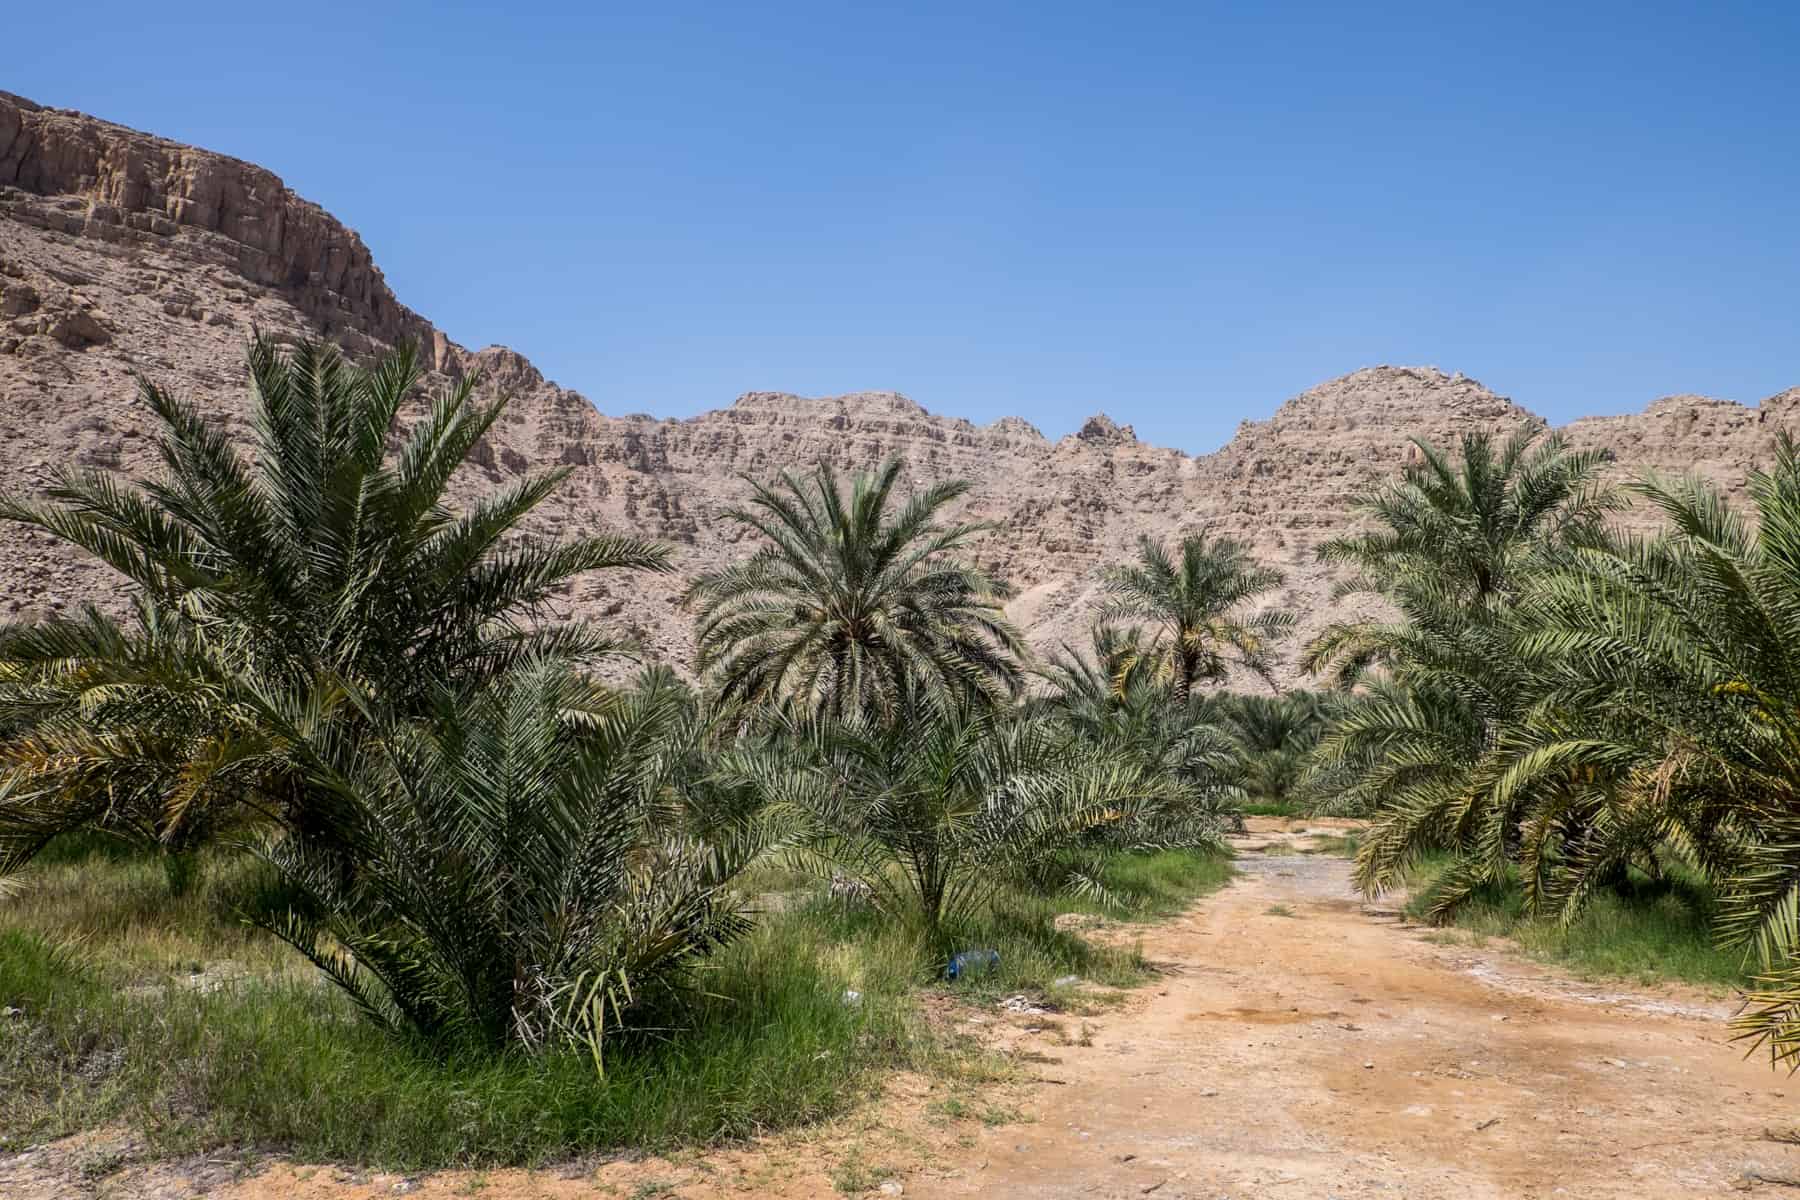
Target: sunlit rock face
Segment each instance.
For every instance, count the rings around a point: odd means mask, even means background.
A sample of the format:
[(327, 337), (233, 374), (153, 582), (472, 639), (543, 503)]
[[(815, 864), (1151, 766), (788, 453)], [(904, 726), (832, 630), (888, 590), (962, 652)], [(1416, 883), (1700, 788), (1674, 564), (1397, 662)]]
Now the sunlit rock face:
[[(1055, 443), (1018, 415), (979, 426), (887, 391), (818, 398), (757, 391), (691, 420), (605, 415), (585, 397), (545, 379), (522, 354), (501, 346), (470, 352), (395, 299), (358, 234), (255, 165), (0, 93), (0, 473), (9, 488), (30, 492), (66, 465), (151, 473), (151, 427), (132, 380), (140, 372), (202, 404), (247, 438), (241, 347), (253, 326), (282, 337), (325, 334), (359, 357), (410, 341), (439, 385), (473, 372), (514, 401), (457, 485), (467, 497), (528, 470), (567, 468), (568, 484), (534, 519), (538, 534), (616, 527), (659, 537), (676, 546), (676, 576), (581, 581), (565, 599), (568, 611), (636, 632), (651, 653), (684, 668), (692, 657), (687, 618), (676, 603), (685, 578), (745, 552), (739, 529), (718, 514), (744, 495), (743, 474), (762, 479), (823, 460), (846, 471), (904, 455), (914, 482), (970, 479), (964, 514), (993, 524), (977, 555), (1014, 585), (1013, 614), (1039, 648), (1079, 641), (1100, 600), (1099, 570), (1126, 557), (1140, 536), (1171, 537), (1204, 527), (1236, 535), (1288, 575), (1278, 599), (1302, 611), (1300, 636), (1359, 609), (1330, 599), (1334, 574), (1315, 560), (1315, 546), (1354, 521), (1353, 496), (1419, 454), (1411, 438), (1446, 444), (1468, 429), (1508, 430), (1533, 415), (1471, 379), (1430, 368), (1380, 366), (1358, 370), (1289, 399), (1267, 422), (1245, 422), (1225, 448), (1200, 457), (1142, 443), (1122, 420), (1101, 412)], [(1657, 400), (1639, 414), (1578, 420), (1566, 430), (1574, 445), (1608, 450), (1613, 474), (1696, 469), (1740, 495), (1748, 472), (1769, 459), (1776, 430), (1796, 424), (1800, 388), (1751, 406), (1687, 395)], [(0, 527), (0, 615), (48, 614), (91, 601), (117, 607), (121, 597), (104, 573), (37, 536)], [(631, 413), (632, 397), (603, 399), (603, 408)], [(1128, 418), (1128, 396), (1108, 403)]]

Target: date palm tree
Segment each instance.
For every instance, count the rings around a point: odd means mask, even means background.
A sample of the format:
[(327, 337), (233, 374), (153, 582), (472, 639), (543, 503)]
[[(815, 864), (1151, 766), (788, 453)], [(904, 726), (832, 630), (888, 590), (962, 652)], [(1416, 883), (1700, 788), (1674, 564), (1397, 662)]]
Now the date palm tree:
[(1141, 628), (1117, 626), (1101, 621), (1089, 629), (1089, 648), (1085, 651), (1064, 643), (1036, 673), (1048, 689), (1036, 703), (1071, 721), (1098, 721), (1117, 709), (1132, 706), (1137, 699), (1167, 687), (1169, 680), (1157, 669), (1165, 657), (1160, 639), (1147, 635)]
[(256, 713), (240, 702), (237, 664), (204, 643), (191, 626), (144, 605), (135, 624), (123, 626), (99, 615), (0, 630), (0, 717), (8, 728), (0, 738), (0, 876), (23, 865), (53, 836), (75, 827), (95, 828), (158, 851), (173, 894), (193, 884), (200, 848), (240, 829), (258, 808), (257, 798), (281, 794), (292, 775)]
[[(1090, 650), (1086, 654), (1065, 644), (1038, 673), (1048, 690), (1031, 701), (1030, 711), (1062, 724), (1077, 741), (1095, 751), (1118, 755), (1137, 763), (1147, 775), (1173, 780), (1188, 790), (1179, 810), (1205, 830), (1196, 845), (1212, 841), (1223, 827), (1241, 822), (1235, 809), (1243, 797), (1239, 785), (1246, 763), (1208, 698), (1193, 696), (1185, 704), (1173, 700), (1173, 682), (1156, 669), (1161, 660), (1158, 641), (1135, 628), (1123, 629), (1100, 623), (1090, 631)], [(1162, 833), (1149, 839), (1178, 844), (1176, 806), (1158, 807), (1153, 820), (1162, 822)], [(1151, 820), (1140, 820), (1117, 829), (1129, 836), (1150, 826)]]
[[(1458, 856), (1432, 914), (1436, 918), (1505, 868), (1504, 852), (1516, 842), (1516, 829), (1494, 809), (1481, 779), (1503, 731), (1541, 695), (1542, 681), (1520, 649), (1520, 626), (1503, 610), (1470, 610), (1418, 594), (1405, 594), (1401, 620), (1368, 623), (1354, 630), (1354, 650), (1384, 664), (1382, 672), (1365, 679), (1339, 703), (1315, 750), (1302, 786), (1316, 796), (1329, 787), (1331, 810), (1371, 818), (1354, 866), (1356, 882), (1371, 895), (1398, 884), (1422, 854), (1448, 849)], [(1306, 662), (1316, 665), (1324, 654), (1316, 642)]]
[(1323, 544), (1319, 557), (1358, 571), (1339, 591), (1373, 590), (1399, 610), (1398, 617), (1328, 625), (1307, 647), (1301, 665), (1358, 691), (1340, 705), (1315, 754), (1307, 781), (1314, 792), (1328, 781), (1339, 809), (1373, 816), (1357, 860), (1357, 880), (1370, 893), (1393, 886), (1425, 851), (1450, 848), (1458, 857), (1438, 895), (1437, 916), (1504, 871), (1520, 840), (1519, 810), (1491, 788), (1502, 738), (1545, 693), (1545, 663), (1526, 644), (1532, 617), (1520, 608), (1524, 592), (1580, 547), (1605, 545), (1604, 516), (1619, 506), (1618, 495), (1596, 482), (1603, 455), (1569, 451), (1560, 436), (1526, 424), (1500, 442), (1487, 433), (1464, 434), (1455, 457), (1419, 441), (1420, 458), (1398, 481), (1377, 485), (1358, 501), (1369, 528)]
[(1404, 468), (1401, 479), (1372, 488), (1356, 504), (1369, 528), (1326, 541), (1318, 550), (1322, 561), (1356, 567), (1363, 587), (1384, 592), (1430, 585), (1442, 598), (1466, 606), (1487, 604), (1512, 593), (1518, 580), (1558, 547), (1590, 541), (1601, 533), (1604, 516), (1619, 507), (1618, 493), (1599, 484), (1596, 474), (1607, 458), (1602, 451), (1571, 451), (1560, 433), (1546, 434), (1541, 426), (1526, 422), (1500, 442), (1488, 432), (1464, 433), (1454, 456), (1420, 439), (1412, 439), (1420, 460)]
[(802, 476), (786, 472), (774, 486), (751, 482), (751, 502), (725, 514), (764, 541), (748, 559), (694, 580), (685, 600), (697, 610), (697, 666), (727, 700), (790, 705), (801, 711), (892, 716), (919, 689), (994, 703), (1012, 699), (1022, 687), (1024, 642), (1002, 609), (1008, 589), (964, 557), (985, 525), (945, 520), (945, 509), (968, 490), (965, 481), (934, 485), (903, 499), (897, 494), (904, 464), (897, 458), (845, 485), (828, 465)]
[(1318, 692), (1292, 691), (1276, 696), (1238, 694), (1219, 696), (1211, 714), (1233, 745), (1241, 765), (1241, 784), (1248, 800), (1285, 807), (1296, 798), (1308, 758), (1328, 719), (1329, 704)]
[(1219, 826), (1192, 810), (1192, 790), (1168, 773), (1148, 771), (1130, 756), (1069, 737), (1057, 723), (1022, 711), (968, 703), (940, 704), (914, 696), (900, 720), (855, 713), (840, 718), (829, 713), (787, 719), (784, 738), (766, 748), (732, 752), (723, 762), (720, 775), (756, 792), (771, 819), (797, 830), (790, 844), (864, 885), (878, 907), (895, 917), (919, 920), (929, 939), (940, 944), (955, 923), (979, 911), (1000, 886), (1055, 871), (1056, 883), (1077, 893), (1105, 893), (1095, 871), (1062, 869), (1088, 849), (1146, 848), (1155, 842), (1136, 836), (1123, 846), (1114, 831), (1155, 836), (1155, 829), (1178, 829), (1189, 845), (1216, 845)]
[[(301, 746), (297, 756), (318, 785), (339, 795), (347, 814), (338, 837), (323, 848), (302, 834), (271, 839), (258, 848), (296, 901), (287, 910), (259, 912), (254, 920), (299, 950), (381, 1027), (441, 1048), (540, 1049), (563, 1043), (585, 1048), (602, 1071), (607, 1042), (676, 989), (700, 960), (749, 927), (730, 881), (762, 848), (745, 827), (734, 837), (702, 841), (671, 827), (663, 801), (681, 757), (665, 752), (684, 715), (680, 691), (656, 685), (615, 693), (548, 659), (513, 668), (475, 696), (440, 688), (427, 721), (381, 720), (381, 736), (366, 741), (349, 763), (273, 707), (271, 721)], [(359, 867), (352, 879), (337, 868), (345, 844)]]
[(665, 569), (667, 551), (640, 539), (602, 534), (551, 542), (520, 536), (521, 522), (562, 484), (567, 468), (526, 475), (456, 512), (449, 501), (452, 480), (504, 411), (505, 399), (477, 403), (478, 375), (471, 374), (433, 399), (389, 454), (389, 443), (422, 377), (414, 350), (406, 347), (361, 370), (326, 342), (304, 341), (287, 352), (260, 334), (247, 347), (254, 434), (253, 455), (242, 454), (219, 425), (147, 380), (140, 383), (140, 398), (164, 427), (158, 445), (165, 468), (161, 478), (133, 486), (106, 472), (66, 473), (39, 499), (0, 497), (0, 519), (34, 526), (112, 566), (127, 586), (218, 640), (236, 641), (265, 676), (305, 678), (322, 667), (366, 683), (400, 705), (447, 682), (477, 684), (515, 662), (547, 652), (592, 656), (615, 647), (591, 627), (538, 621), (558, 588), (580, 572), (612, 568)]
[(1197, 684), (1223, 680), (1234, 665), (1269, 678), (1274, 644), (1294, 625), (1294, 613), (1275, 607), (1249, 613), (1246, 606), (1283, 583), (1281, 572), (1258, 564), (1239, 541), (1202, 532), (1184, 537), (1173, 555), (1163, 544), (1147, 536), (1141, 539), (1136, 562), (1110, 571), (1105, 578), (1109, 601), (1102, 619), (1142, 621), (1156, 627), (1176, 700), (1185, 704)]
[(1556, 839), (1551, 865), (1568, 875), (1557, 887), (1576, 902), (1613, 868), (1648, 864), (1647, 851), (1681, 858), (1710, 877), (1722, 894), (1721, 938), (1761, 966), (1763, 976), (1735, 1023), (1739, 1034), (1791, 1069), (1800, 1059), (1800, 448), (1783, 433), (1771, 469), (1753, 474), (1748, 488), (1756, 519), (1735, 511), (1717, 489), (1700, 481), (1647, 479), (1633, 488), (1666, 516), (1672, 531), (1666, 538), (1588, 550), (1542, 589), (1543, 624), (1533, 646), (1563, 668), (1550, 699), (1526, 722), (1506, 784), (1535, 802), (1531, 820)]
[[(124, 625), (94, 613), (28, 630), (0, 630), (0, 724), (14, 740), (0, 757), (15, 769), (0, 807), (1, 867), (30, 856), (65, 806), (69, 821), (95, 820), (123, 831), (153, 828), (178, 841), (187, 816), (239, 800), (259, 800), (294, 818), (309, 794), (291, 784), (270, 788), (280, 747), (267, 744), (235, 689), (242, 683), (291, 695), (313, 694), (333, 716), (356, 720), (350, 708), (328, 703), (333, 680), (367, 693), (392, 713), (416, 714), (445, 687), (468, 692), (545, 653), (587, 661), (618, 647), (592, 627), (557, 621), (552, 598), (575, 575), (599, 569), (666, 569), (665, 549), (636, 538), (604, 535), (549, 541), (522, 536), (520, 525), (560, 485), (564, 470), (527, 475), (459, 508), (450, 498), (459, 470), (502, 413), (505, 400), (478, 403), (472, 374), (408, 413), (422, 376), (414, 351), (401, 349), (363, 370), (321, 341), (284, 349), (260, 334), (247, 347), (254, 438), (248, 455), (193, 406), (142, 380), (139, 398), (160, 423), (161, 476), (134, 483), (104, 472), (66, 472), (40, 497), (0, 496), (0, 518), (39, 529), (112, 567), (136, 611)], [(108, 781), (137, 778), (128, 795)]]

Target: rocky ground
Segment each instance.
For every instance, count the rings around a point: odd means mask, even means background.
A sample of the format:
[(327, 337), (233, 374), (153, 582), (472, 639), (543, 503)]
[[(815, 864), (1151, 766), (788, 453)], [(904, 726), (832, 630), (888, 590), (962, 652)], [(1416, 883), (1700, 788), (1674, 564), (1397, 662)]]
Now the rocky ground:
[(1252, 820), (1238, 880), (1179, 919), (1138, 932), (1163, 977), (1121, 1009), (1086, 1018), (1024, 1011), (961, 1016), (966, 1028), (1014, 1052), (1027, 1077), (947, 1115), (945, 1083), (912, 1077), (895, 1080), (883, 1100), (825, 1128), (677, 1160), (583, 1162), (544, 1172), (450, 1172), (419, 1178), (221, 1156), (183, 1163), (135, 1164), (131, 1139), (103, 1132), (0, 1160), (0, 1194), (21, 1200), (71, 1195), (369, 1200), (390, 1195), (520, 1197), (810, 1197), (866, 1188), (872, 1195), (1228, 1200), (1357, 1198), (1712, 1197), (1800, 1186), (1800, 1149), (1770, 1136), (1794, 1130), (1797, 1089), (1761, 1061), (1744, 1061), (1725, 1035), (1728, 998), (1676, 987), (1649, 989), (1595, 983), (1526, 961), (1500, 944), (1451, 944), (1351, 895), (1345, 859), (1308, 853), (1343, 823)]

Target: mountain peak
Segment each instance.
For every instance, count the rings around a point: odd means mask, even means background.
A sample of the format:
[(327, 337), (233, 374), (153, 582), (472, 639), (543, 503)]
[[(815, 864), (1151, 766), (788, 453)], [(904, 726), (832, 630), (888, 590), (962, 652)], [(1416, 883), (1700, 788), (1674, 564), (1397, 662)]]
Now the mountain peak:
[(1105, 413), (1101, 412), (1090, 417), (1073, 436), (1080, 441), (1091, 445), (1108, 446), (1134, 444), (1137, 440), (1133, 427), (1129, 425), (1121, 426)]
[(479, 351), (462, 356), (465, 369), (479, 369), (486, 381), (505, 394), (527, 391), (546, 386), (547, 382), (542, 373), (526, 357), (509, 347), (498, 345), (491, 345)]
[(1010, 415), (1001, 417), (984, 427), (989, 432), (1021, 437), (1039, 441), (1047, 440), (1037, 426), (1022, 417)]
[(1474, 379), (1460, 373), (1448, 374), (1435, 367), (1381, 365), (1363, 368), (1309, 388), (1285, 402), (1272, 418), (1272, 423), (1308, 422), (1331, 427), (1355, 428), (1359, 423), (1374, 421), (1400, 428), (1417, 423), (1424, 433), (1443, 421), (1507, 422), (1536, 417)]

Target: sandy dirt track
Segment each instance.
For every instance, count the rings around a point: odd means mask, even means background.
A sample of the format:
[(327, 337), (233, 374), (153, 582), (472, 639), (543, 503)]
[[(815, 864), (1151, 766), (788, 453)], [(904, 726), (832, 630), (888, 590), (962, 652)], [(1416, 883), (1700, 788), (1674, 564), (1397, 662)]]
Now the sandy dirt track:
[(1024, 1118), (990, 1125), (931, 1116), (937, 1084), (900, 1079), (881, 1103), (829, 1128), (685, 1161), (604, 1164), (541, 1172), (446, 1173), (419, 1179), (277, 1164), (245, 1177), (226, 1164), (162, 1164), (85, 1180), (73, 1166), (94, 1140), (68, 1142), (0, 1162), (0, 1197), (68, 1195), (368, 1198), (398, 1194), (483, 1197), (832, 1195), (847, 1155), (894, 1170), (887, 1186), (917, 1197), (1417, 1198), (1800, 1195), (1800, 1149), (1764, 1136), (1800, 1125), (1796, 1086), (1760, 1061), (1743, 1061), (1725, 1035), (1729, 1001), (1682, 989), (1647, 990), (1583, 981), (1489, 946), (1446, 944), (1351, 895), (1343, 859), (1250, 849), (1268, 842), (1307, 844), (1295, 831), (1265, 820), (1239, 863), (1244, 876), (1179, 919), (1143, 931), (1143, 949), (1165, 974), (1123, 1009), (1088, 1019), (1089, 1044), (1079, 1044), (1079, 1019), (1011, 1016), (982, 1024), (1028, 1056), (1034, 1077), (1001, 1097)]
[(1794, 1149), (1762, 1137), (1800, 1122), (1793, 1085), (1726, 1043), (1726, 1002), (1679, 990), (1653, 992), (1582, 982), (1496, 949), (1438, 944), (1349, 894), (1347, 861), (1331, 857), (1244, 855), (1243, 878), (1184, 918), (1147, 936), (1144, 949), (1174, 972), (1156, 996), (1096, 1038), (1097, 1053), (1068, 1062), (1037, 1108), (1040, 1124), (1024, 1135), (990, 1137), (986, 1165), (918, 1189), (920, 1195), (1283, 1197), (1658, 1197), (1728, 1195), (1800, 1175)]

